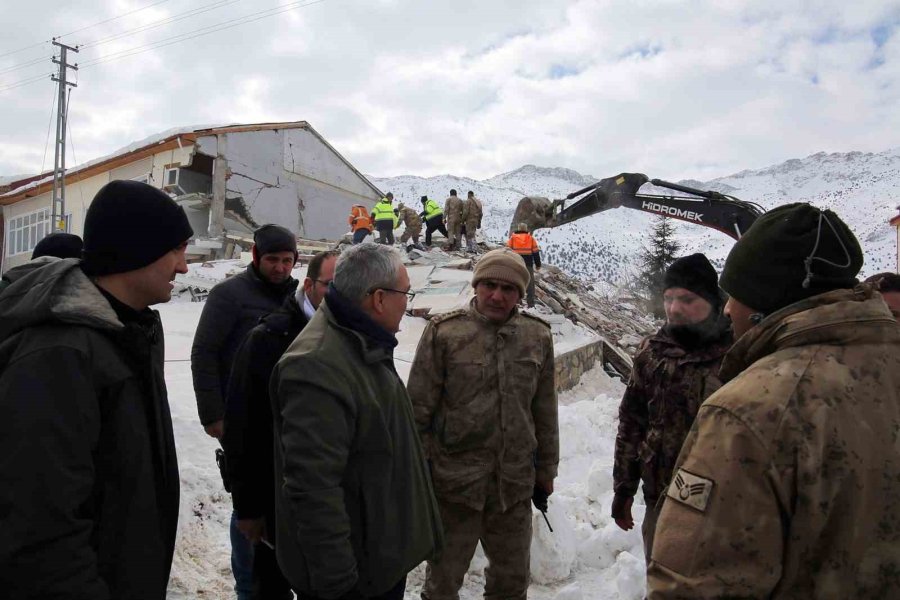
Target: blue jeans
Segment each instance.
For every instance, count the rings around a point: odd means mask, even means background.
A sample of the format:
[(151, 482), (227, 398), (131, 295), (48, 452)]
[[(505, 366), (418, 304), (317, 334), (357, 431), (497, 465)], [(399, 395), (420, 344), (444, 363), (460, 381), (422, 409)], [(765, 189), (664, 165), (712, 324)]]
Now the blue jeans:
[(230, 527), (230, 538), (232, 550), (231, 555), (231, 564), (235, 582), (234, 588), (238, 600), (252, 600), (254, 588), (253, 566), (254, 560), (253, 544), (238, 530), (236, 513), (232, 512)]

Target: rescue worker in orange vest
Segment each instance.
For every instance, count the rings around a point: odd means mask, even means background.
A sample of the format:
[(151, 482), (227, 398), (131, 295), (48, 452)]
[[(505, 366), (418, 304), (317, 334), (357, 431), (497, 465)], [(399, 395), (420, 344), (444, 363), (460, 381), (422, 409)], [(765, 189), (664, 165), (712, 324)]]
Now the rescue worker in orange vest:
[(360, 204), (356, 204), (352, 206), (348, 220), (353, 236), (353, 245), (361, 243), (372, 231), (373, 227), (372, 221), (366, 207)]
[(535, 239), (528, 232), (527, 224), (523, 223), (519, 223), (515, 228), (515, 232), (510, 237), (507, 243), (508, 246), (523, 258), (530, 274), (530, 278), (526, 294), (527, 307), (534, 307), (535, 284), (534, 281), (534, 270), (540, 270), (541, 266), (540, 251), (539, 247)]

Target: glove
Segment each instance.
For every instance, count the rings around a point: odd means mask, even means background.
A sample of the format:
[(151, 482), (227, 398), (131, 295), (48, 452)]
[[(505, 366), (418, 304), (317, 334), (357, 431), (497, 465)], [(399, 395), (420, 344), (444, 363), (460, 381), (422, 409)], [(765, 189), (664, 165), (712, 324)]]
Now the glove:
[(542, 487), (535, 485), (533, 489), (532, 501), (535, 508), (544, 513), (546, 513), (548, 509), (548, 494)]

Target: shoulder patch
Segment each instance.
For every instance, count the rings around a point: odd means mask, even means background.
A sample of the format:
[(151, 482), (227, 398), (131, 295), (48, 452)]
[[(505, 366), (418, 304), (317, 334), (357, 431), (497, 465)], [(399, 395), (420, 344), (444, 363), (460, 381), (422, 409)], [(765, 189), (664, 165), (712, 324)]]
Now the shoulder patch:
[(551, 327), (550, 323), (539, 317), (535, 315), (525, 312), (520, 312), (519, 314), (524, 317), (531, 319), (545, 326), (549, 329)]
[(455, 309), (455, 310), (448, 312), (435, 315), (430, 318), (430, 322), (436, 325), (449, 320), (459, 317), (464, 316), (468, 313), (468, 309)]
[(691, 473), (683, 469), (679, 469), (668, 487), (667, 496), (672, 499), (700, 512), (705, 512), (709, 502), (714, 485), (714, 481)]

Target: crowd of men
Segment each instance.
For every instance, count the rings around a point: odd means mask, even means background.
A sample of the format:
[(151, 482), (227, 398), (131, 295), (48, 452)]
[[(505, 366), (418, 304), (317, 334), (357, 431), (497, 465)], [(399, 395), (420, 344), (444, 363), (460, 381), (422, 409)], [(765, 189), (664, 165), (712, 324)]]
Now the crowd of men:
[[(518, 307), (529, 297), (538, 245), (522, 235), (478, 258), (472, 277), (474, 297), (466, 308), (431, 318), (419, 342), (407, 385), (393, 367), (397, 335), (413, 291), (400, 253), (389, 244), (359, 243), (340, 253), (320, 252), (309, 261), (302, 285), (291, 276), (298, 261), (296, 236), (284, 227), (268, 224), (255, 231), (251, 265), (211, 290), (197, 327), (191, 361), (200, 425), (223, 446), (216, 456), (233, 503), (231, 563), (238, 599), (403, 599), (408, 572), (426, 560), (423, 600), (456, 600), (478, 542), (487, 555), (485, 598), (525, 599), (528, 591), (533, 504), (541, 508), (553, 491), (560, 456), (553, 342), (548, 324)], [(728, 254), (721, 277), (702, 253), (680, 258), (667, 269), (664, 287), (665, 325), (641, 344), (621, 406), (615, 453), (612, 517), (622, 529), (633, 529), (636, 490), (642, 481), (648, 598), (888, 598), (900, 584), (900, 379), (899, 276), (887, 272), (858, 283), (863, 256), (856, 238), (836, 213), (794, 203), (762, 215)], [(148, 307), (170, 299), (176, 274), (186, 272), (185, 249), (193, 233), (183, 210), (164, 193), (144, 183), (116, 181), (99, 190), (86, 215), (83, 241), (52, 236), (32, 262), (8, 272), (0, 297), (0, 588), (7, 599), (163, 599), (166, 594), (178, 520), (179, 475), (163, 370), (163, 335), (159, 314)], [(452, 192), (447, 224), (449, 243), (459, 243), (463, 220)]]
[[(466, 200), (459, 199), (456, 189), (451, 189), (443, 207), (436, 201), (425, 196), (421, 196), (422, 211), (417, 211), (401, 202), (395, 208), (393, 192), (388, 192), (373, 208), (371, 213), (361, 204), (354, 205), (348, 218), (354, 244), (362, 243), (370, 233), (378, 232), (378, 243), (388, 245), (395, 244), (394, 230), (404, 224), (404, 232), (399, 240), (408, 253), (414, 249), (423, 251), (432, 249), (432, 236), (435, 231), (441, 233), (448, 242), (442, 248), (447, 251), (462, 250), (471, 253), (477, 253), (476, 233), (482, 226), (483, 202), (475, 196), (474, 191), (469, 191)], [(419, 240), (424, 220), (426, 230), (424, 247)]]

